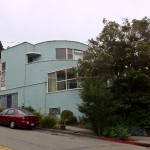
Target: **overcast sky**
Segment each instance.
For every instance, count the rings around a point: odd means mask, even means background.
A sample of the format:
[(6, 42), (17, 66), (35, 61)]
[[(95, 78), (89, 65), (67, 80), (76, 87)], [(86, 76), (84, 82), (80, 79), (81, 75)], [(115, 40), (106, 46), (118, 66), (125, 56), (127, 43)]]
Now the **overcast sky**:
[(95, 38), (101, 31), (103, 27), (102, 21), (104, 17), (105, 18), (111, 21), (115, 21), (122, 24), (122, 18), (127, 18), (131, 21), (133, 19), (141, 19), (146, 16), (150, 18), (150, 0), (0, 0), (0, 40), (5, 48), (8, 46), (16, 45), (20, 42), (29, 42), (33, 44), (45, 41), (58, 40), (69, 40), (78, 41), (87, 44), (88, 39)]

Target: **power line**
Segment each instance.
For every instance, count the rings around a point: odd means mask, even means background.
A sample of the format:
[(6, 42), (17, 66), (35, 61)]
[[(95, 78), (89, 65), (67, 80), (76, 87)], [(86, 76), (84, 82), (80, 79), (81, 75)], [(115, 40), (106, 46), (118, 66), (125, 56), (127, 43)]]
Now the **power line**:
[(23, 43), (21, 42), (9, 41), (2, 41), (0, 42), (7, 43)]

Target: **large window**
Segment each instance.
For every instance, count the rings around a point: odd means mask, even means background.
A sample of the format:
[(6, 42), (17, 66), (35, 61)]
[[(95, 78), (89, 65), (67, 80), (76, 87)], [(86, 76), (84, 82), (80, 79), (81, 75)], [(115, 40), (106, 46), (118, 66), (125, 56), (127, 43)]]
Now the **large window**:
[(84, 58), (83, 57), (83, 51), (75, 49), (67, 48), (56, 48), (56, 59), (61, 60), (76, 60)]
[(57, 91), (66, 90), (70, 89), (81, 88), (80, 84), (81, 86), (80, 80), (79, 82), (76, 78), (76, 75), (74, 69), (75, 68), (69, 68), (71, 69), (67, 69), (61, 70), (51, 73), (48, 74), (48, 92), (52, 92)]

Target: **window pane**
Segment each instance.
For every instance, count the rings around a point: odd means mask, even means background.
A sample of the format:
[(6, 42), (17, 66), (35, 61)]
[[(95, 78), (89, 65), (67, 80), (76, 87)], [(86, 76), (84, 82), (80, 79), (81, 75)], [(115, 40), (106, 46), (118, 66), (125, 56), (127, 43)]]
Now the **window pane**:
[(65, 70), (60, 70), (62, 71), (57, 71), (57, 81), (65, 80), (66, 79), (65, 74)]
[(82, 59), (83, 59), (83, 54), (81, 50), (74, 50), (74, 58), (75, 60)]
[(58, 92), (60, 90), (66, 90), (66, 81), (59, 81), (61, 82), (57, 82), (57, 88)]
[(68, 54), (68, 60), (72, 60), (73, 58), (73, 54)]
[(4, 71), (2, 72), (1, 73), (1, 82), (0, 80), (1, 87), (5, 87), (5, 82), (6, 72)]
[(72, 79), (74, 80), (67, 80), (67, 89), (72, 89), (77, 88), (77, 83), (76, 79)]
[(68, 56), (68, 60), (72, 59), (71, 60), (74, 58), (73, 57), (73, 50), (71, 49), (67, 49)]
[(72, 49), (67, 49), (68, 54), (72, 54), (73, 53)]
[(66, 59), (66, 49), (64, 48), (56, 48), (56, 59)]
[(6, 69), (6, 62), (3, 62), (2, 65), (2, 71), (5, 71)]
[(67, 79), (71, 79), (76, 77), (74, 68), (70, 68), (72, 69), (68, 69), (67, 72)]
[(82, 88), (82, 85), (81, 82), (82, 84), (81, 80), (78, 79), (77, 82), (77, 88)]
[(56, 91), (56, 77), (55, 73), (51, 73), (49, 74), (48, 75), (48, 92), (51, 92)]

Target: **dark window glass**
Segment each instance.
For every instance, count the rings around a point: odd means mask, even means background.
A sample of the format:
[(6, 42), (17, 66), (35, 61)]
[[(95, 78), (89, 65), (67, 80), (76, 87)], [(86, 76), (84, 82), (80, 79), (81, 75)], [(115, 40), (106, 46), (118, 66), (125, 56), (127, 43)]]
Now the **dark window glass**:
[(57, 82), (57, 88), (58, 92), (60, 90), (66, 90), (66, 81), (59, 81), (61, 82)]
[(64, 48), (56, 48), (56, 59), (66, 59), (66, 49)]
[(2, 71), (5, 71), (6, 69), (6, 62), (3, 62), (2, 65)]
[(60, 70), (62, 71), (57, 71), (57, 81), (65, 80), (66, 79), (65, 74), (65, 70)]
[(67, 71), (67, 79), (71, 79), (76, 77), (75, 73), (75, 69), (73, 68), (69, 69)]
[(77, 83), (76, 79), (72, 79), (74, 80), (67, 80), (67, 89), (72, 89), (77, 88)]
[(60, 115), (60, 107), (56, 108), (49, 108), (49, 113), (51, 114)]
[(33, 57), (28, 57), (28, 63), (34, 62), (32, 61), (34, 60)]
[(40, 60), (40, 56), (28, 56), (28, 63), (34, 62)]

